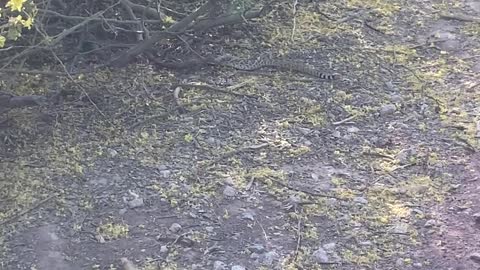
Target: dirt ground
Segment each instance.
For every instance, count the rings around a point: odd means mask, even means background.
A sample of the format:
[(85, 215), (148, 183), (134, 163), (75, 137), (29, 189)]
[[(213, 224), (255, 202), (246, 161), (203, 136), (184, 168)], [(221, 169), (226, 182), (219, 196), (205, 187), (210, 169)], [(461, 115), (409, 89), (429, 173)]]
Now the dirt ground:
[[(246, 56), (268, 51), (339, 74), (338, 80), (324, 81), (274, 69), (264, 69), (258, 72), (240, 72), (229, 68), (211, 67), (187, 71), (166, 70), (139, 63), (122, 70), (105, 70), (75, 78), (83, 88), (56, 105), (12, 110), (1, 115), (0, 174), (0, 269), (123, 269), (121, 258), (127, 258), (140, 269), (463, 269), (480, 269), (480, 155), (479, 151), (480, 122), (480, 1), (347, 0), (343, 1), (297, 1), (282, 2), (264, 18), (227, 29), (221, 38), (229, 53)], [(44, 93), (56, 85), (68, 89), (77, 86), (67, 79), (25, 75), (14, 90), (19, 94)], [(182, 87), (177, 101), (170, 84), (179, 83), (206, 83), (212, 88)], [(178, 110), (176, 101), (181, 102), (182, 110)]]

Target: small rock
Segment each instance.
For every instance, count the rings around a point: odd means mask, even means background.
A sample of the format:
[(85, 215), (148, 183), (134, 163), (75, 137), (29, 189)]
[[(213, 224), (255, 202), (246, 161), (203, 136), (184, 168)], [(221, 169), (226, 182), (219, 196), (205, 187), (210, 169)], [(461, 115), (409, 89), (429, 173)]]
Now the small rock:
[(333, 206), (337, 205), (338, 202), (337, 199), (333, 198), (328, 198), (325, 202), (326, 205), (329, 206)]
[(440, 42), (438, 46), (444, 51), (455, 51), (461, 49), (461, 42), (458, 40), (447, 40), (443, 42)]
[(106, 242), (103, 236), (99, 234), (96, 234), (95, 236), (96, 240), (100, 243), (104, 243)]
[(476, 225), (480, 225), (480, 212), (476, 212), (478, 213), (475, 213), (472, 215), (475, 221)]
[(169, 168), (165, 165), (161, 164), (162, 165), (158, 165), (157, 168), (156, 166), (157, 170), (161, 171), (166, 170)]
[(168, 251), (168, 247), (166, 245), (162, 245), (160, 248), (160, 253), (167, 253)]
[(409, 225), (406, 223), (398, 222), (400, 223), (395, 224), (393, 228), (391, 230), (392, 233), (397, 234), (407, 234), (409, 229)]
[(131, 200), (127, 203), (128, 205), (131, 209), (141, 207), (144, 205), (144, 201), (143, 198), (136, 198)]
[(478, 264), (480, 264), (480, 254), (479, 252), (475, 252), (475, 253), (470, 254), (469, 258), (473, 261)]
[(349, 133), (356, 133), (360, 131), (360, 129), (356, 127), (348, 127), (347, 130)]
[(366, 198), (362, 197), (356, 197), (352, 200), (355, 202), (361, 204), (368, 204), (368, 200)]
[(246, 211), (242, 213), (241, 219), (245, 219), (253, 221), (255, 220), (254, 216), (256, 215), (250, 210), (246, 210)]
[(480, 62), (479, 62), (475, 64), (474, 64), (471, 69), (471, 71), (476, 72), (476, 73), (480, 72)]
[(231, 270), (245, 270), (247, 269), (243, 266), (237, 265), (235, 265), (231, 267)]
[(101, 178), (95, 178), (89, 181), (94, 185), (98, 185), (103, 186), (107, 185), (109, 181), (108, 179), (104, 177), (99, 177)]
[(335, 130), (332, 134), (333, 137), (337, 138), (341, 138), (342, 137), (340, 131)]
[(395, 264), (397, 267), (401, 267), (404, 266), (404, 260), (402, 258), (398, 258), (395, 262)]
[(181, 225), (177, 223), (173, 223), (169, 228), (170, 231), (174, 233), (175, 233), (179, 232), (182, 228), (182, 226)]
[(274, 252), (276, 251), (271, 251), (266, 253), (265, 253), (263, 258), (262, 263), (266, 265), (273, 265), (273, 264), (279, 257), (278, 253)]
[(216, 270), (225, 270), (226, 268), (226, 264), (224, 262), (220, 261), (215, 261), (213, 265), (213, 269)]
[(166, 169), (167, 170), (162, 170), (160, 171), (160, 175), (165, 178), (167, 178), (171, 175), (171, 171)]
[(403, 100), (401, 95), (395, 94), (390, 96), (390, 101), (397, 104), (402, 103), (402, 99)]
[(474, 11), (478, 13), (480, 13), (480, 2), (476, 1), (471, 1), (467, 2), (467, 5)]
[(211, 137), (210, 136), (207, 140), (207, 144), (208, 143), (211, 145), (215, 145), (216, 141), (215, 138)]
[(457, 205), (457, 209), (460, 211), (462, 211), (469, 210), (470, 208), (470, 206), (466, 204), (461, 204), (463, 205)]
[(107, 151), (109, 156), (113, 158), (117, 156), (118, 154), (118, 152), (116, 150), (112, 149), (108, 149)]
[(259, 244), (254, 244), (247, 247), (247, 248), (250, 252), (260, 254), (265, 252), (265, 247), (263, 245)]
[(236, 189), (230, 186), (226, 186), (223, 191), (223, 195), (228, 198), (233, 197), (235, 196), (237, 192)]
[(132, 262), (126, 258), (121, 258), (121, 263), (123, 267), (124, 270), (138, 270), (138, 268), (132, 263), (134, 262)]
[(122, 215), (124, 215), (127, 211), (127, 209), (125, 208), (123, 208), (119, 210), (119, 214)]
[(224, 183), (227, 185), (234, 186), (235, 184), (233, 178), (229, 176), (230, 177), (226, 177), (224, 180)]
[(333, 243), (324, 244), (323, 247), (327, 252), (328, 253), (333, 252), (335, 250), (336, 244), (337, 243), (335, 243), (331, 242)]
[(418, 262), (414, 263), (413, 262), (413, 267), (418, 268), (420, 268), (420, 270), (423, 266), (423, 264)]
[(363, 241), (358, 243), (360, 244), (358, 245), (365, 246), (371, 246), (372, 244), (372, 242), (370, 241)]
[(371, 138), (370, 141), (374, 146), (382, 148), (386, 146), (386, 145), (390, 143), (389, 139), (387, 138), (374, 136), (374, 137)]
[(342, 138), (344, 142), (349, 143), (353, 141), (354, 137), (353, 138), (352, 134), (347, 134), (342, 137)]
[(312, 255), (314, 260), (318, 263), (328, 263), (330, 262), (329, 259), (327, 252), (322, 248), (319, 248), (315, 251), (314, 251)]
[(389, 91), (396, 91), (397, 89), (397, 87), (390, 81), (389, 81), (385, 83), (386, 86)]
[(392, 104), (389, 104), (382, 106), (379, 110), (380, 115), (383, 116), (389, 115), (393, 114), (396, 110), (396, 105)]
[(434, 226), (436, 225), (436, 221), (432, 219), (431, 219), (427, 221), (426, 221), (424, 225), (425, 228), (429, 228)]
[(297, 128), (300, 132), (301, 133), (303, 134), (301, 135), (308, 135), (313, 132), (312, 131), (312, 130), (308, 128), (299, 127)]
[(212, 233), (214, 231), (214, 227), (210, 226), (206, 226), (208, 227), (205, 227), (205, 230), (210, 233)]
[(254, 260), (258, 260), (261, 256), (261, 255), (257, 253), (253, 253), (250, 255), (250, 259)]

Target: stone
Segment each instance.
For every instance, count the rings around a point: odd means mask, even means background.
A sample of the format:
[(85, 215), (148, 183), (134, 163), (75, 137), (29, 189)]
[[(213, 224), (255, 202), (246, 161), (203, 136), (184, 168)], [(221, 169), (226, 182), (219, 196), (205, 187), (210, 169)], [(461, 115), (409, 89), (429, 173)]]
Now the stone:
[(225, 270), (226, 268), (226, 264), (224, 262), (220, 261), (215, 261), (213, 265), (213, 270)]
[(317, 250), (313, 252), (312, 256), (315, 261), (316, 262), (321, 264), (322, 263), (329, 263), (330, 261), (327, 252), (322, 248), (318, 248)]
[(379, 110), (379, 112), (381, 116), (385, 116), (393, 114), (396, 110), (397, 109), (395, 104), (389, 104), (382, 106)]
[(237, 192), (236, 189), (230, 186), (226, 186), (223, 191), (223, 195), (226, 197), (233, 197), (235, 196)]
[(169, 228), (170, 231), (174, 233), (178, 233), (182, 228), (182, 226), (181, 225), (177, 223), (173, 223)]
[(254, 244), (247, 247), (247, 248), (250, 252), (260, 254), (265, 252), (266, 251), (264, 246), (260, 244)]

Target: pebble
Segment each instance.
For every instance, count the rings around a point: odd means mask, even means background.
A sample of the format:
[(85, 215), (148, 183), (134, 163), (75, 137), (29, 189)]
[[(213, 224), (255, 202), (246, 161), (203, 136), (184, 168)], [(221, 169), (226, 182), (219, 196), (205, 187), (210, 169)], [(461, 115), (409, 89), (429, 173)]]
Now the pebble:
[(363, 197), (356, 197), (352, 200), (355, 202), (361, 204), (368, 204), (368, 200)]
[(226, 186), (223, 191), (223, 195), (228, 198), (233, 197), (235, 196), (237, 192), (236, 189), (230, 186)]
[(328, 263), (330, 262), (329, 259), (327, 252), (322, 248), (318, 248), (312, 255), (314, 259), (317, 263)]
[(480, 264), (480, 253), (478, 252), (474, 252), (476, 253), (472, 253), (469, 257), (471, 260), (478, 264)]
[(323, 247), (327, 252), (333, 252), (335, 250), (336, 244), (336, 243), (331, 242), (333, 243), (324, 244)]
[(179, 232), (182, 228), (182, 226), (181, 225), (177, 223), (173, 223), (169, 228), (170, 231), (174, 233), (175, 233)]
[(277, 252), (273, 251), (271, 251), (266, 253), (265, 252), (262, 262), (266, 265), (273, 265), (274, 261), (276, 261), (277, 260), (279, 256)]
[(432, 219), (431, 219), (427, 221), (426, 222), (424, 225), (425, 228), (429, 228), (434, 226), (436, 225), (436, 221)]
[(260, 254), (265, 252), (266, 251), (264, 246), (260, 244), (254, 244), (247, 247), (247, 248), (250, 252)]
[(349, 133), (356, 133), (360, 131), (360, 129), (356, 127), (348, 127), (347, 130)]
[(220, 261), (215, 261), (213, 265), (213, 270), (225, 270), (226, 268), (226, 264), (224, 262)]
[(144, 201), (143, 198), (136, 198), (131, 200), (127, 203), (128, 205), (131, 209), (141, 207), (144, 205)]
[(380, 115), (383, 116), (389, 115), (393, 114), (396, 110), (396, 105), (392, 104), (389, 104), (382, 106), (379, 110)]

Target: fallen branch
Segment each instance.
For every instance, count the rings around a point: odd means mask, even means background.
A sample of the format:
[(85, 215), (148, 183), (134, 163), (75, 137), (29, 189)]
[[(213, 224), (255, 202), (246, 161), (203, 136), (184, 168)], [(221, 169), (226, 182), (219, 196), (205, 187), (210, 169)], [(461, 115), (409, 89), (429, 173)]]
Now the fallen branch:
[[(257, 98), (257, 97), (252, 95), (233, 92), (226, 90), (222, 89), (212, 86), (204, 84), (176, 84), (175, 87), (183, 87), (196, 88), (204, 90), (213, 91), (228, 94), (241, 97)], [(239, 87), (235, 87), (235, 89), (237, 88)]]
[(24, 215), (36, 209), (44, 204), (53, 198), (56, 197), (56, 194), (54, 194), (38, 202), (32, 206), (16, 214), (11, 217), (7, 218), (7, 219), (0, 222), (0, 226), (2, 226), (9, 223), (14, 221)]
[[(50, 10), (42, 9), (37, 10), (42, 13), (48, 14), (67, 20), (84, 21), (88, 19), (91, 21), (105, 22), (117, 24), (137, 24), (141, 21), (137, 20), (121, 20), (108, 18), (96, 17), (95, 18), (89, 17), (70, 15), (66, 15)], [(158, 24), (162, 22), (163, 21), (156, 19), (158, 20), (143, 20), (143, 22), (147, 23)]]
[(150, 8), (149, 7), (133, 3), (128, 0), (123, 0), (124, 4), (126, 4), (134, 11), (152, 18), (158, 19), (164, 22), (167, 16), (161, 12), (161, 11)]
[(3, 111), (4, 109), (17, 108), (31, 106), (38, 106), (44, 104), (47, 100), (45, 96), (32, 95), (28, 96), (17, 96), (6, 93), (4, 93), (0, 92), (0, 111), (4, 112)]
[(249, 11), (242, 13), (231, 14), (226, 16), (203, 20), (198, 22), (193, 28), (193, 30), (198, 31), (204, 31), (208, 29), (222, 25), (230, 25), (239, 23), (244, 22), (248, 19), (258, 18), (266, 14), (269, 9), (269, 4), (260, 9)]
[(335, 122), (334, 122), (331, 124), (335, 126), (340, 125), (349, 121), (352, 120), (357, 117), (357, 115), (353, 115), (349, 117), (339, 121)]
[(71, 34), (75, 32), (79, 29), (83, 27), (91, 21), (97, 18), (99, 18), (107, 11), (118, 5), (121, 2), (118, 2), (97, 13), (86, 19), (80, 23), (68, 29), (63, 30), (60, 34), (51, 39), (45, 39), (38, 44), (38, 45), (25, 50), (11, 58), (9, 61), (0, 68), (0, 71), (8, 66), (16, 59), (20, 57), (29, 55), (38, 51), (44, 49), (43, 45), (47, 45), (47, 49), (51, 49), (66, 37)]
[(194, 12), (190, 14), (185, 18), (169, 27), (166, 31), (162, 31), (157, 33), (150, 38), (143, 41), (125, 52), (123, 52), (118, 56), (114, 58), (110, 61), (110, 65), (117, 67), (122, 67), (128, 64), (130, 60), (134, 57), (151, 48), (154, 44), (163, 39), (182, 32), (186, 30), (195, 19), (204, 14), (213, 6), (215, 0), (210, 0)]
[(480, 22), (480, 17), (472, 16), (464, 14), (457, 14), (449, 13), (451, 14), (443, 13), (441, 15), (440, 13), (440, 18), (450, 20), (456, 20), (470, 22)]

